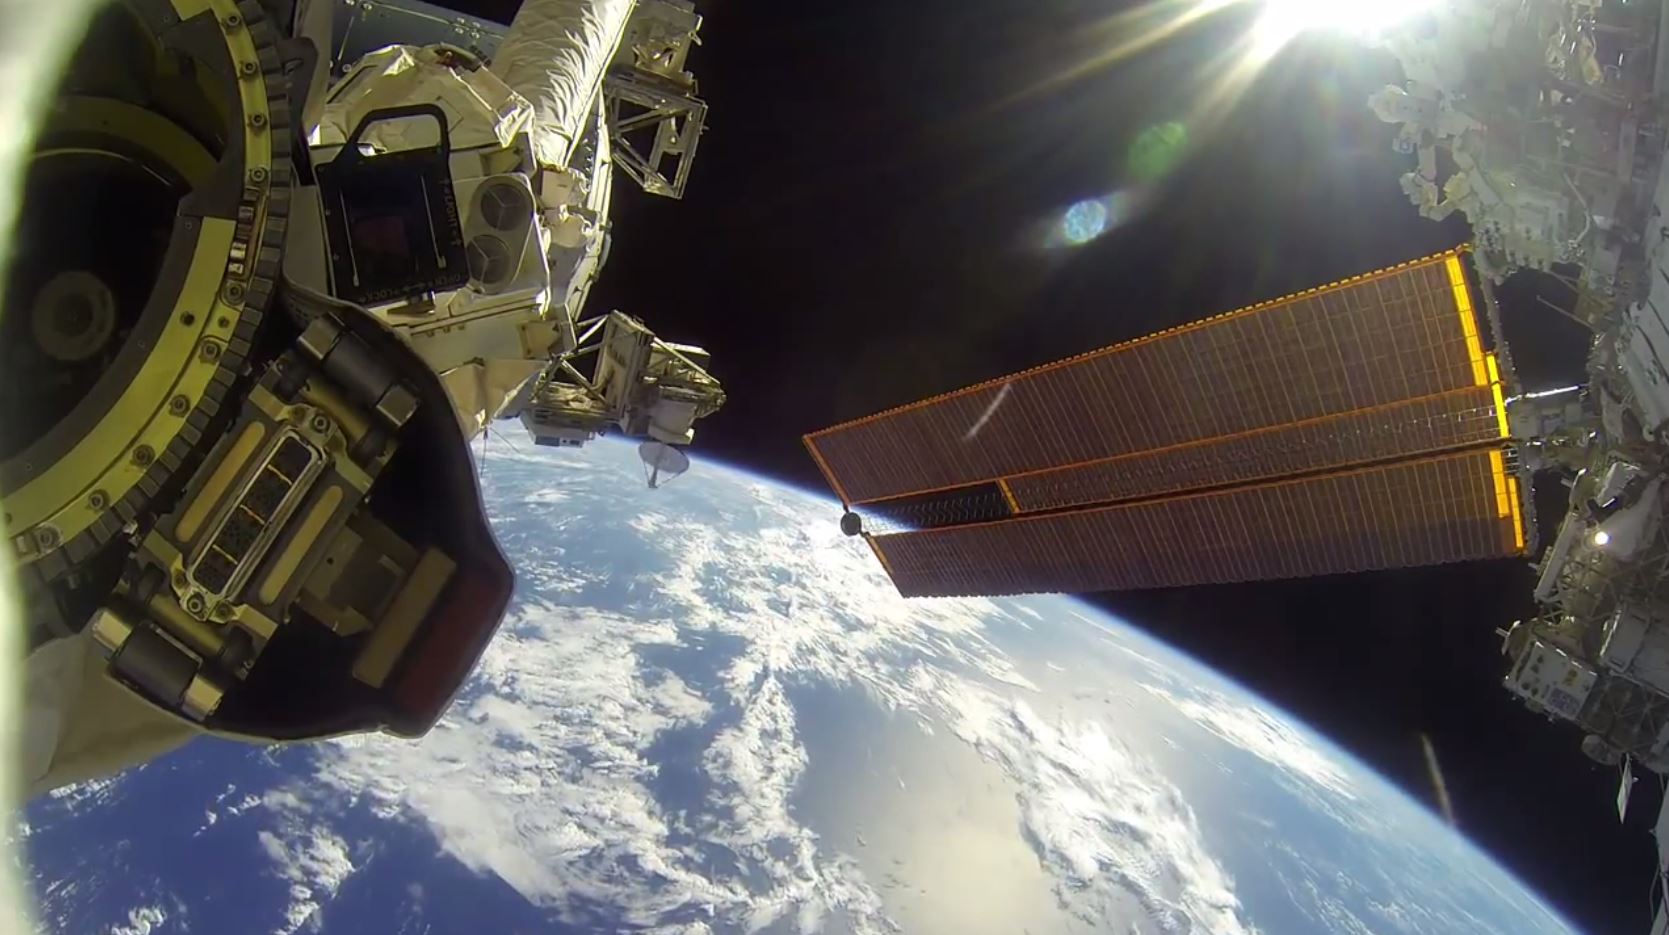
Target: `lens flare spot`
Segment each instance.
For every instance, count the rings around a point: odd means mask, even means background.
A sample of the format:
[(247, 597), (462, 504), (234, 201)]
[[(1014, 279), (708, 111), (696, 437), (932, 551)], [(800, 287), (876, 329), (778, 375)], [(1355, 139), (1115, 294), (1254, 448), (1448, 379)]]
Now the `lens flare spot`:
[(1134, 179), (1143, 183), (1154, 183), (1170, 173), (1181, 163), (1188, 144), (1188, 130), (1182, 122), (1170, 121), (1148, 127), (1140, 133), (1131, 145), (1128, 158), (1129, 172)]
[(1101, 199), (1087, 199), (1071, 205), (1065, 212), (1060, 223), (1060, 234), (1069, 245), (1079, 245), (1087, 243), (1105, 233), (1109, 226), (1110, 214), (1107, 204)]

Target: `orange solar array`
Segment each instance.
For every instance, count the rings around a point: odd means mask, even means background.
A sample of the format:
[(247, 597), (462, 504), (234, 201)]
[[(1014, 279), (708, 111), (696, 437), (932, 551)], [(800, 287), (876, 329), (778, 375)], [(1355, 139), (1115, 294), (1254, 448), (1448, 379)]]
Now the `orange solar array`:
[(1016, 513), (1156, 496), (1345, 467), (1446, 450), (1501, 438), (1490, 387), (1470, 387), (1446, 393), (1181, 445), (1004, 478), (1016, 501)]
[(1517, 481), (1507, 470), (1507, 428), (1497, 362), (1485, 351), (1459, 256), (1447, 253), (1233, 312), (813, 433), (805, 443), (841, 499), (865, 516), (877, 554), (905, 595), (1094, 591), (1301, 576), (1505, 556), (1524, 551)]
[(1474, 451), (1301, 480), (1276, 482), (1178, 498), (872, 537), (872, 541), (902, 595), (935, 596), (1091, 592), (1299, 577), (1498, 557), (1521, 550), (1512, 510), (1500, 508), (1494, 451)]
[(857, 504), (1200, 442), (1489, 384), (1472, 307), (1457, 308), (1459, 259), (1444, 254), (1177, 328), (810, 434), (805, 440), (843, 501)]

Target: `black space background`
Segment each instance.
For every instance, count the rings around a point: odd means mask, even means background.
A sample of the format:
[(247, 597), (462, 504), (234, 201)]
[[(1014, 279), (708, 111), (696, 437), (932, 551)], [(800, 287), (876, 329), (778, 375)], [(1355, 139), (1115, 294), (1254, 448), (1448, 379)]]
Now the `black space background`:
[[(1112, 0), (849, 0), (839, 3), (702, 0), (704, 45), (690, 59), (712, 111), (686, 201), (646, 198), (625, 180), (616, 187), (615, 249), (591, 307), (636, 313), (668, 339), (705, 344), (730, 397), (724, 411), (700, 424), (694, 456), (736, 464), (816, 490), (823, 483), (798, 440), (803, 432), (1045, 361), (1455, 245), (1467, 230), (1419, 219), (1396, 187), (1406, 165), (1364, 103), (1371, 90), (1401, 78), (1393, 60), (1329, 38), (1304, 39), (1273, 61), (1214, 132), (1192, 126), (1192, 158), (1168, 180), (1146, 215), (1081, 250), (1042, 250), (1043, 231), (1068, 203), (1127, 185), (1126, 153), (1141, 128), (1186, 116), (1246, 18), (1226, 13), (1143, 56), (1028, 95), (1019, 94), (1116, 41)], [(1461, 828), (1588, 932), (1643, 935), (1649, 924), (1657, 782), (1642, 780), (1626, 827), (1615, 818), (1616, 773), (1582, 758), (1575, 729), (1551, 725), (1518, 707), (1498, 685), (1505, 668), (1494, 629), (1531, 612), (1527, 566), (1508, 562), (1316, 580), (1093, 597), (1094, 602), (1204, 660), (1297, 714), (1436, 809), (1418, 737), (1432, 737)], [(1519, 375), (1530, 389), (1580, 380), (1585, 337), (1530, 302), (1527, 283), (1510, 283), (1501, 298)], [(516, 0), (451, 0), (457, 9), (507, 22)]]

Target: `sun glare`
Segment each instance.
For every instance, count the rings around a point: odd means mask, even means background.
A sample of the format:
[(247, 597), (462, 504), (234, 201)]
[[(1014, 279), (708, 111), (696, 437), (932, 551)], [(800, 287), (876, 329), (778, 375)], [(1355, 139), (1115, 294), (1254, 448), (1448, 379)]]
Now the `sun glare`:
[(1208, 18), (1220, 13), (1237, 14), (1238, 33), (1197, 59), (1189, 73), (1169, 89), (1181, 104), (1169, 117), (1142, 130), (1130, 144), (1128, 156), (1115, 174), (1113, 191), (1073, 203), (1045, 220), (1040, 244), (1047, 249), (1082, 247), (1124, 225), (1153, 203), (1162, 182), (1179, 168), (1201, 140), (1207, 139), (1235, 114), (1245, 94), (1281, 52), (1302, 34), (1323, 33), (1345, 42), (1374, 41), (1427, 13), (1445, 0), (1151, 0), (1108, 17), (1095, 31), (1099, 51), (1017, 93), (1008, 103), (1014, 103), (1109, 67), (1164, 44)]
[(1354, 36), (1373, 36), (1431, 8), (1436, 0), (1313, 0), (1259, 0), (1263, 8), (1255, 27), (1255, 38), (1258, 46), (1272, 51), (1284, 45), (1301, 33), (1312, 31), (1329, 31)]

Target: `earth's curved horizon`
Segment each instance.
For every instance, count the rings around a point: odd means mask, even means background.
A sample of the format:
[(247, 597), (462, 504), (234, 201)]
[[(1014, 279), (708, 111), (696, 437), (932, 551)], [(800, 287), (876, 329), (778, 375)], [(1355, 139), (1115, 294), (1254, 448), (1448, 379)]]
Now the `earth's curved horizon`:
[(862, 543), (839, 534), (837, 501), (711, 461), (659, 491), (643, 490), (632, 446), (606, 441), (576, 452), (492, 445), (482, 478), (496, 530), (519, 573), (518, 594), (497, 639), (442, 724), (420, 743), (375, 737), (267, 750), (205, 740), (122, 776), (61, 790), (30, 804), (14, 828), (47, 930), (66, 932), (495, 932), (504, 931), (827, 932), (1407, 933), (1568, 933), (1575, 929), (1476, 846), (1348, 753), (1223, 675), (1085, 603), (1064, 597), (908, 601), (899, 597)]

